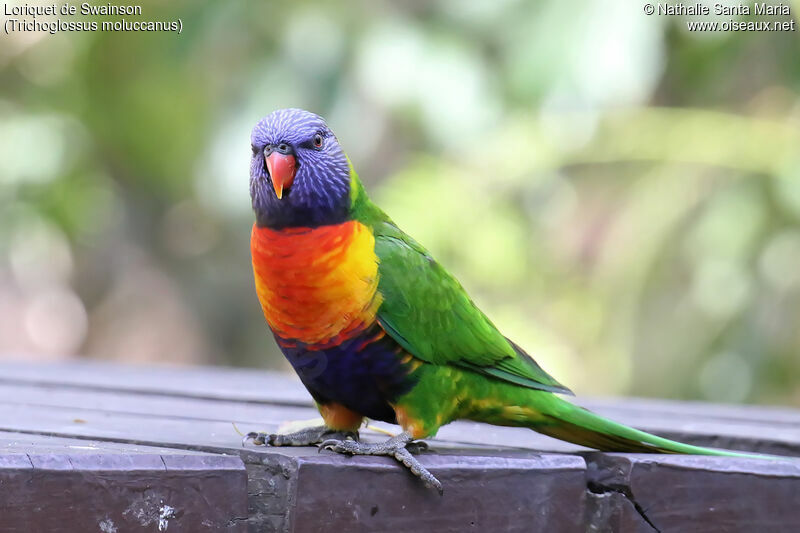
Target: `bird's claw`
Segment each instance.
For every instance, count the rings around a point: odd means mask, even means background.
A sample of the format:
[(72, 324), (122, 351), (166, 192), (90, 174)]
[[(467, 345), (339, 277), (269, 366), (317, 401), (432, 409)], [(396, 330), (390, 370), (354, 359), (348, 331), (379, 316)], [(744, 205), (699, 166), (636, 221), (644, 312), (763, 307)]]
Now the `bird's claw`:
[(436, 489), (442, 496), (443, 490), (442, 483), (424, 467), (419, 462), (412, 454), (427, 450), (428, 446), (425, 442), (413, 441), (408, 433), (403, 433), (384, 442), (376, 444), (363, 443), (350, 440), (328, 439), (320, 443), (317, 451), (328, 450), (349, 456), (360, 455), (379, 455), (392, 456), (404, 465), (416, 476), (420, 478), (427, 487)]
[(242, 446), (245, 447), (248, 441), (252, 440), (253, 445), (265, 445), (273, 435), (267, 435), (266, 433), (256, 432), (249, 432), (243, 437), (242, 442)]
[(353, 440), (328, 439), (318, 444), (318, 453), (325, 449), (339, 453), (350, 455), (354, 455), (358, 453), (358, 442)]
[(405, 448), (412, 454), (417, 454), (429, 450), (429, 446), (426, 442), (422, 441), (412, 441), (407, 444)]

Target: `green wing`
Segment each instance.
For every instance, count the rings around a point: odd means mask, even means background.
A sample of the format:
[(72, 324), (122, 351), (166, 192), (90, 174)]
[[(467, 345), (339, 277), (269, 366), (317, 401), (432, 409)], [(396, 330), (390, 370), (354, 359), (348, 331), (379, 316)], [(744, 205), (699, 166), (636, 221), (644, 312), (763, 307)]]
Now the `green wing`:
[(379, 290), (385, 298), (378, 312), (378, 320), (387, 333), (413, 355), (427, 362), (440, 365), (454, 365), (466, 368), (532, 389), (571, 394), (569, 390), (545, 372), (528, 354), (502, 335), (486, 316), (475, 306), (459, 283), (429, 255), (426, 250), (398, 228), (381, 212), (382, 217), (371, 224), (376, 240), (375, 248), (379, 259)]

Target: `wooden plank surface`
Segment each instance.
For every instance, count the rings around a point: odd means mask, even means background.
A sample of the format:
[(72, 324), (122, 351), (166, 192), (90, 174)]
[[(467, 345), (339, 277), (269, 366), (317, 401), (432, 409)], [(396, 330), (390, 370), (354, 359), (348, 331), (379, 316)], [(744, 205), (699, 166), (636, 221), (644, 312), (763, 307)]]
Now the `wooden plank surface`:
[[(293, 376), (268, 372), (187, 368), (186, 393), (182, 393), (179, 369), (147, 369), (84, 364), (56, 367), (56, 372), (49, 365), (36, 380), (35, 368), (28, 364), (4, 364), (0, 369), (0, 401), (5, 405), (20, 404), (51, 407), (70, 407), (86, 410), (98, 409), (118, 413), (159, 414), (159, 419), (199, 417), (203, 420), (220, 422), (219, 431), (233, 435), (231, 422), (240, 424), (242, 430), (275, 430), (281, 421), (308, 418), (317, 416), (307, 395)], [(582, 401), (578, 403), (621, 422), (671, 437), (706, 445), (777, 454), (800, 455), (800, 415), (791, 409), (744, 406), (739, 414), (735, 406), (629, 399), (615, 403), (605, 400)], [(456, 443), (484, 444), (490, 446), (509, 446), (550, 451), (578, 451), (579, 447), (562, 443), (524, 429), (502, 428), (466, 422), (460, 422), (441, 429), (438, 440)], [(154, 383), (170, 383), (167, 395), (153, 393)], [(234, 400), (219, 400), (227, 391), (236, 391)], [(276, 392), (277, 404), (271, 403), (264, 391)], [(199, 383), (207, 383), (205, 398), (198, 389)], [(53, 386), (59, 375), (67, 386)], [(119, 392), (111, 387), (114, 382), (120, 385)], [(262, 384), (258, 393), (254, 390), (257, 383)], [(241, 387), (236, 385), (246, 375)]]
[(246, 470), (239, 456), (201, 453), (177, 449), (54, 437), (41, 435), (0, 432), (0, 531), (11, 532), (100, 531), (104, 532), (165, 531), (172, 525), (172, 530), (204, 532), (218, 531), (247, 532), (247, 509)]
[[(21, 360), (0, 361), (0, 383), (28, 383), (55, 384), (62, 388), (71, 385), (81, 389), (123, 391), (157, 395), (228, 400), (238, 402), (307, 406), (312, 405), (311, 399), (294, 374), (259, 370), (219, 367), (152, 367), (130, 366), (83, 360), (73, 360), (42, 365)], [(580, 405), (612, 415), (637, 413), (656, 418), (674, 415), (686, 418), (696, 415), (702, 418), (800, 426), (800, 409), (779, 406), (769, 407), (746, 405), (731, 405), (635, 398), (588, 398), (580, 396), (570, 399)]]
[[(262, 371), (208, 368), (141, 368), (82, 361), (39, 366), (24, 362), (0, 363), (0, 454), (16, 482), (55, 475), (64, 484), (77, 483), (73, 466), (78, 465), (89, 485), (96, 487), (94, 470), (122, 485), (129, 478), (132, 487), (126, 497), (110, 500), (88, 488), (82, 504), (115, 510), (108, 520), (125, 527), (154, 526), (152, 505), (137, 526), (125, 512), (142, 479), (185, 511), (169, 519), (169, 531), (248, 531), (405, 530), (465, 531), (469, 529), (575, 531), (673, 531), (677, 526), (704, 525), (703, 531), (749, 531), (758, 508), (771, 509), (778, 515), (763, 516), (775, 532), (800, 524), (800, 475), (797, 464), (734, 459), (598, 454), (521, 429), (462, 422), (444, 427), (420, 461), (445, 483), (445, 497), (425, 489), (389, 458), (348, 458), (310, 448), (283, 449), (242, 446), (233, 422), (243, 431), (276, 429), (284, 421), (317, 417), (309, 398), (294, 376)], [(581, 403), (625, 423), (691, 442), (800, 456), (800, 412), (786, 408), (747, 407), (630, 399), (593, 399)], [(5, 516), (24, 516), (0, 495), (0, 531), (19, 531)], [(199, 530), (204, 510), (174, 497), (185, 492), (206, 506), (210, 519)], [(76, 510), (78, 501), (56, 500), (53, 505)], [(367, 432), (368, 441), (385, 437)], [(27, 501), (37, 501), (34, 493), (25, 493)], [(44, 490), (29, 481), (29, 490)]]

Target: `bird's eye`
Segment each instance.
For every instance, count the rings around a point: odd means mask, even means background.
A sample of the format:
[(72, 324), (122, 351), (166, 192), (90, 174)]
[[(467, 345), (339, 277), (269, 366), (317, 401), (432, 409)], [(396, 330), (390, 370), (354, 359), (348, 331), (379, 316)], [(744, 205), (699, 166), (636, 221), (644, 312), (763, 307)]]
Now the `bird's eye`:
[(313, 143), (316, 148), (320, 148), (322, 146), (323, 142), (323, 136), (319, 133), (318, 133), (314, 135), (313, 139)]

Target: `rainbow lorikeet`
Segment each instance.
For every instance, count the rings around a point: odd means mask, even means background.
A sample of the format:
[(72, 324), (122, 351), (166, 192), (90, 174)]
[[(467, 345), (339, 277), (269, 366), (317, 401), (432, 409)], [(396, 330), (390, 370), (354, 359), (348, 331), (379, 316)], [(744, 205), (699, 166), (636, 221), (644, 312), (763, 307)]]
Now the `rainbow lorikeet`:
[[(425, 446), (415, 440), (435, 435), (440, 426), (460, 418), (500, 425), (526, 427), (556, 438), (605, 451), (735, 455), (739, 454), (688, 445), (662, 438), (611, 421), (572, 404), (557, 395), (572, 393), (542, 369), (523, 349), (505, 337), (475, 305), (460, 284), (419, 243), (399, 229), (381, 209), (371, 202), (336, 137), (321, 117), (295, 108), (273, 112), (256, 125), (251, 133), (250, 191), (256, 219), (250, 240), (257, 296), (277, 343), (315, 401), (326, 425), (286, 435), (253, 433), (246, 436), (257, 444), (302, 445), (321, 443), (321, 447), (345, 454), (392, 455), (441, 493), (441, 484), (409, 453)], [(353, 439), (365, 418), (399, 424), (404, 432), (381, 444), (368, 444)]]

